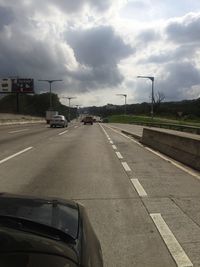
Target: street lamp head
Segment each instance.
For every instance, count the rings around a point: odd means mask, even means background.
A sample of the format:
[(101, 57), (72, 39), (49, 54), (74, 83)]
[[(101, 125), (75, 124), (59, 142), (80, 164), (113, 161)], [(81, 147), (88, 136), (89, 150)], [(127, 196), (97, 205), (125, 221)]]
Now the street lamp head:
[(151, 80), (153, 82), (154, 81), (154, 77), (152, 76), (137, 76), (137, 78), (147, 78)]
[(115, 94), (118, 96), (122, 96), (126, 97), (128, 95), (126, 94)]
[(51, 83), (59, 81), (64, 81), (60, 79), (55, 80), (51, 80), (45, 79), (43, 80), (37, 80), (39, 81), (43, 81)]

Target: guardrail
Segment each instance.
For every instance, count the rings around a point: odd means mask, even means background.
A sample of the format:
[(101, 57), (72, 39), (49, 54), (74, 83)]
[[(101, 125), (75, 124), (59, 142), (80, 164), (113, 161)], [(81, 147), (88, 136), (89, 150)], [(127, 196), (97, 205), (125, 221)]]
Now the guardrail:
[(133, 122), (130, 124), (144, 125), (150, 127), (155, 127), (169, 129), (180, 131), (192, 133), (200, 135), (200, 127), (197, 127), (185, 125), (174, 124), (164, 123), (148, 122), (143, 122), (137, 121), (139, 122)]

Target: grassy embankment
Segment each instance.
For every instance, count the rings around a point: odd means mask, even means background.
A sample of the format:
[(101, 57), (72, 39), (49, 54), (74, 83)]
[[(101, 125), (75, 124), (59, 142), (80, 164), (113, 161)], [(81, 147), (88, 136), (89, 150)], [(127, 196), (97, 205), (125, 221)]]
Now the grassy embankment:
[(161, 123), (172, 124), (185, 125), (189, 126), (200, 127), (200, 118), (196, 118), (195, 120), (179, 119), (179, 120), (168, 118), (158, 117), (154, 117), (153, 121), (151, 118), (152, 117), (144, 116), (125, 115), (115, 115), (107, 117), (108, 121), (108, 122), (113, 123), (136, 123), (134, 124), (141, 123)]

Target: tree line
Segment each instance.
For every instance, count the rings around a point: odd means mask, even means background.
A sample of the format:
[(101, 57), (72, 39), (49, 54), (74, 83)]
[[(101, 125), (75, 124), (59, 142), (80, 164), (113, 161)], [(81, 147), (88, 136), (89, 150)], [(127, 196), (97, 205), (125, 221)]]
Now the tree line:
[[(45, 117), (47, 109), (48, 111), (49, 109), (49, 104), (50, 94), (48, 93), (45, 93), (41, 94), (36, 94), (32, 95), (26, 94), (19, 94), (18, 97), (18, 102), (17, 99), (17, 95), (15, 94), (10, 94), (3, 96), (0, 100), (0, 112), (5, 113), (17, 113), (25, 115), (37, 116), (41, 117)], [(69, 107), (65, 106), (66, 105), (61, 104), (57, 94), (52, 93), (52, 103), (53, 109), (57, 111), (61, 114), (65, 116), (66, 118), (68, 117)], [(77, 109), (72, 107), (70, 109), (70, 118), (72, 119), (76, 117), (77, 113)], [(18, 109), (17, 106), (17, 101), (18, 103)]]
[[(154, 101), (153, 108), (154, 106), (154, 114), (158, 116), (177, 118), (186, 118), (191, 119), (200, 118), (200, 98), (192, 100), (187, 100), (172, 102), (162, 102)], [(123, 105), (117, 105), (107, 104), (107, 105), (99, 107), (94, 106), (90, 107), (87, 108), (88, 112), (91, 114), (102, 117), (107, 117), (111, 115), (117, 115), (124, 114), (125, 112), (125, 106)], [(129, 115), (145, 115), (150, 116), (151, 107), (150, 103), (144, 102), (142, 103), (141, 103), (126, 105), (126, 114)]]

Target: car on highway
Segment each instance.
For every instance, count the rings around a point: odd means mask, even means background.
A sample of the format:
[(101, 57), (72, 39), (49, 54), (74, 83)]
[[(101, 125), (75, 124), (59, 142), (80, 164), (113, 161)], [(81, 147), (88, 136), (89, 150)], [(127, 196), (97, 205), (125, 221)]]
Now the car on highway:
[(87, 116), (83, 119), (84, 125), (89, 124), (93, 125), (94, 120), (92, 116)]
[(8, 194), (6, 193), (0, 193), (0, 251), (1, 255), (0, 260), (0, 266), (5, 267), (29, 267), (27, 266), (36, 267), (42, 266), (55, 267), (103, 267), (103, 261), (100, 243), (90, 223), (84, 207), (76, 202), (53, 198), (47, 198), (43, 199), (34, 197)]
[(50, 122), (50, 126), (51, 128), (54, 127), (58, 127), (56, 126), (60, 127), (64, 127), (63, 128), (68, 126), (68, 122), (65, 117), (66, 116), (60, 115), (55, 115), (51, 118)]

